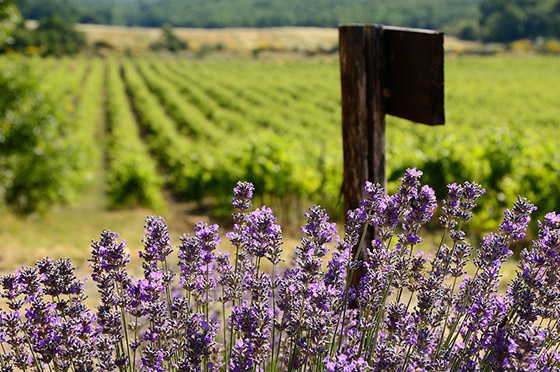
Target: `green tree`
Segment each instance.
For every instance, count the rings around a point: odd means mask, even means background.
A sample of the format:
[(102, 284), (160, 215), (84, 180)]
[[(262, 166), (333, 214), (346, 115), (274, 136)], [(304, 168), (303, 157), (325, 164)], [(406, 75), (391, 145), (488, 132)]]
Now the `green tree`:
[(484, 41), (491, 41), (506, 42), (524, 38), (534, 38), (538, 36), (549, 36), (558, 35), (555, 30), (555, 23), (560, 10), (559, 1), (555, 0), (482, 0), (480, 7), (481, 16), (480, 23), (482, 37)]
[(553, 8), (553, 10), (550, 14), (550, 17), (549, 22), (551, 35), (560, 38), (560, 0), (558, 0), (555, 4)]
[(86, 39), (83, 33), (76, 30), (73, 24), (64, 20), (60, 16), (54, 16), (45, 18), (40, 20), (38, 28), (35, 31), (38, 42), (41, 49), (41, 54), (45, 56), (50, 55), (59, 56), (76, 54), (86, 47)]
[(523, 10), (516, 1), (508, 0), (488, 0), (481, 3), (481, 11), (483, 15), (481, 20), (482, 36), (484, 41), (490, 41), (505, 42), (523, 38), (525, 29), (525, 20), (526, 16)]
[(163, 32), (162, 40), (157, 41), (151, 44), (150, 47), (153, 50), (167, 50), (175, 52), (188, 49), (188, 42), (178, 37), (175, 33), (172, 26), (169, 24), (164, 24), (162, 27), (162, 34)]
[(73, 23), (68, 22), (61, 17), (57, 15), (41, 19), (37, 28), (33, 30), (26, 28), (24, 23), (20, 22), (13, 30), (10, 41), (5, 49), (9, 48), (11, 50), (19, 52), (23, 52), (27, 51), (29, 47), (36, 47), (44, 57), (51, 55), (59, 57), (66, 55), (73, 55), (78, 53), (87, 46), (86, 41), (85, 34), (76, 30)]
[(11, 33), (22, 18), (17, 8), (11, 0), (0, 0), (0, 48), (10, 41), (10, 37)]
[(0, 124), (0, 206), (6, 205), (12, 209), (22, 213), (29, 213), (47, 206), (54, 202), (69, 200), (76, 184), (75, 172), (78, 156), (78, 144), (71, 141), (72, 125), (62, 114), (56, 103), (39, 89), (37, 76), (33, 73), (25, 60), (19, 57), (12, 56), (0, 59)]

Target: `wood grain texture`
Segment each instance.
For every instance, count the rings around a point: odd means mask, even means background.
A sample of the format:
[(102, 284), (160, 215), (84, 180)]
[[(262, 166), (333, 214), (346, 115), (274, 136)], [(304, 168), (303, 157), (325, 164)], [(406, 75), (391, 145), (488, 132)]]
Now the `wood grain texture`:
[(439, 125), (445, 123), (444, 106), (444, 66), (443, 33), (436, 31), (399, 28), (383, 26), (383, 36), (384, 48), (387, 58), (386, 81), (387, 94), (386, 113), (420, 123), (432, 125)]
[[(365, 194), (364, 187), (366, 181), (377, 182), (384, 186), (386, 182), (385, 167), (385, 101), (382, 94), (385, 63), (384, 52), (382, 47), (382, 29), (377, 27), (361, 26), (343, 26), (339, 28), (340, 41), (339, 46), (341, 74), (342, 102), (342, 120), (344, 159), (344, 171), (343, 190), (345, 211), (356, 209)], [(352, 285), (357, 286), (361, 278), (365, 274), (365, 270), (362, 266), (354, 274), (352, 278)], [(358, 259), (363, 261), (367, 259), (366, 250), (357, 246), (353, 250), (354, 257), (359, 248), (360, 252)], [(364, 239), (364, 245), (369, 245), (374, 236), (374, 231), (368, 231)], [(350, 303), (351, 308), (356, 308), (357, 303)]]
[(351, 25), (339, 27), (339, 45), (341, 76), (342, 102), (342, 120), (344, 163), (344, 179), (343, 183), (344, 205), (345, 210), (356, 209), (364, 195), (364, 186), (366, 181), (378, 182), (385, 185), (385, 104), (382, 94), (383, 51), (378, 46), (381, 38), (379, 29), (368, 26)]

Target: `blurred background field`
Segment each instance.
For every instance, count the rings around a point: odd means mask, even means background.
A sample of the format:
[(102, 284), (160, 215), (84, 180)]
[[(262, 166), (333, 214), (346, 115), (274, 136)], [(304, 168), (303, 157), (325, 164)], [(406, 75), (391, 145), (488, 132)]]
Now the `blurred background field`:
[[(68, 254), (80, 259), (89, 243), (105, 226), (140, 240), (143, 218), (153, 211), (170, 215), (169, 222), (187, 231), (197, 213), (222, 218), (227, 216), (231, 191), (237, 180), (249, 179), (255, 183), (259, 201), (277, 206), (279, 215), (301, 214), (309, 203), (321, 202), (340, 220), (339, 192), (341, 181), (340, 93), (337, 58), (254, 59), (237, 57), (226, 60), (190, 60), (168, 57), (163, 60), (150, 55), (133, 57), (75, 58), (32, 60), (33, 67), (42, 73), (41, 86), (63, 102), (70, 117), (79, 120), (82, 110), (96, 114), (86, 127), (75, 121), (74, 125), (86, 134), (80, 137), (84, 148), (91, 146), (93, 163), (86, 164), (86, 188), (72, 197), (70, 206), (60, 206), (41, 214), (21, 217), (8, 213), (0, 229), (0, 240), (8, 252), (14, 252), (18, 264), (26, 260), (25, 247), (32, 247), (33, 255)], [(439, 198), (445, 197), (446, 183), (475, 180), (488, 189), (474, 223), (479, 232), (496, 226), (502, 209), (508, 207), (519, 193), (538, 203), (540, 216), (558, 205), (558, 159), (560, 108), (556, 91), (560, 83), (560, 65), (555, 57), (543, 56), (507, 57), (448, 57), (446, 63), (446, 126), (430, 127), (388, 117), (387, 130), (389, 185), (394, 189), (405, 168), (415, 166), (424, 171), (423, 181), (433, 186)], [(118, 163), (125, 155), (114, 157), (113, 153), (133, 142), (136, 137), (138, 149), (154, 161), (151, 177), (137, 170), (148, 165), (143, 159), (134, 170), (125, 169), (119, 177)], [(126, 120), (130, 120), (131, 130), (112, 136)], [(118, 211), (107, 211), (109, 207), (125, 206), (129, 207)], [(116, 104), (125, 113), (112, 113)], [(129, 208), (137, 204), (144, 205), (149, 209)], [(155, 187), (150, 186), (150, 177), (154, 178)]]
[[(169, 222), (174, 243), (200, 219), (229, 224), (231, 191), (238, 180), (251, 180), (256, 186), (256, 204), (272, 205), (286, 227), (288, 251), (296, 243), (305, 208), (317, 202), (325, 206), (342, 229), (343, 212), (340, 198), (342, 164), (340, 85), (336, 22), (365, 21), (348, 11), (335, 19), (283, 22), (287, 27), (250, 28), (248, 19), (209, 25), (164, 16), (169, 8), (159, 3), (158, 19), (171, 22), (165, 25), (123, 18), (126, 2), (115, 3), (121, 22), (66, 24), (64, 18), (93, 22), (89, 17), (109, 2), (93, 4), (83, 0), (57, 9), (58, 1), (46, 2), (41, 9), (34, 0), (16, 2), (27, 17), (40, 9), (49, 21), (29, 19), (15, 30), (0, 59), (4, 87), (22, 98), (11, 102), (3, 96), (0, 185), (0, 271), (9, 271), (47, 255), (53, 257), (70, 256), (84, 269), (91, 239), (96, 239), (104, 227), (119, 232), (128, 243), (133, 257), (140, 248), (145, 216), (160, 213)], [(487, 189), (468, 231), (474, 240), (499, 224), (502, 210), (510, 206), (519, 194), (538, 204), (537, 218), (560, 207), (560, 94), (560, 46), (553, 33), (529, 29), (506, 40), (491, 36), (492, 25), (483, 20), (482, 9), (490, 2), (480, 0), (452, 11), (436, 0), (420, 5), (399, 1), (382, 3), (392, 12), (366, 14), (372, 21), (419, 27), (434, 27), (446, 29), (445, 93), (446, 126), (430, 127), (387, 117), (387, 161), (390, 192), (394, 190), (405, 168), (416, 167), (424, 171), (423, 182), (433, 186), (439, 199), (445, 197), (447, 183), (473, 180)], [(548, 0), (540, 5), (547, 13), (553, 30), (560, 6)], [(74, 50), (54, 31), (63, 29), (68, 36), (78, 31), (73, 43), (84, 46)], [(83, 12), (72, 18), (72, 4)], [(536, 218), (525, 245), (536, 230)], [(240, 9), (252, 2), (239, 0)], [(202, 9), (215, 3), (194, 4)], [(509, 19), (497, 9), (500, 20)], [(428, 241), (434, 240), (432, 231), (428, 232)]]

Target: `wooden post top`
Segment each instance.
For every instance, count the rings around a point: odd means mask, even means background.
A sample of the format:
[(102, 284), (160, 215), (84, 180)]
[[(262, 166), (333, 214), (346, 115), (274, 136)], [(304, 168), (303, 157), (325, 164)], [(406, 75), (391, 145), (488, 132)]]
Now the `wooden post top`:
[(413, 121), (430, 125), (440, 125), (445, 123), (444, 106), (444, 65), (443, 32), (439, 31), (389, 26), (373, 24), (369, 25), (359, 24), (344, 24), (339, 26), (339, 33), (344, 33), (350, 30), (358, 31), (361, 29), (375, 32), (380, 36), (383, 49), (384, 63), (384, 69), (382, 78), (383, 84), (382, 91), (385, 98), (385, 113)]

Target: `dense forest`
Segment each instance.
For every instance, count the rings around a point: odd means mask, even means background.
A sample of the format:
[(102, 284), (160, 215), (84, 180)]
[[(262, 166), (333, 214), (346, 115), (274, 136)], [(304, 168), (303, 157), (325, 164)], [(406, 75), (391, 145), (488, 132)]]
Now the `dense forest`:
[(298, 0), (16, 0), (17, 4), (25, 18), (39, 19), (55, 14), (78, 22), (134, 26), (158, 27), (166, 23), (178, 27), (200, 27), (207, 28), (240, 27), (305, 26), (334, 27), (341, 23), (380, 23), (404, 26), (439, 29), (465, 39), (480, 39), (486, 41), (510, 41), (525, 38), (560, 36), (560, 0), (308, 0), (304, 1)]

